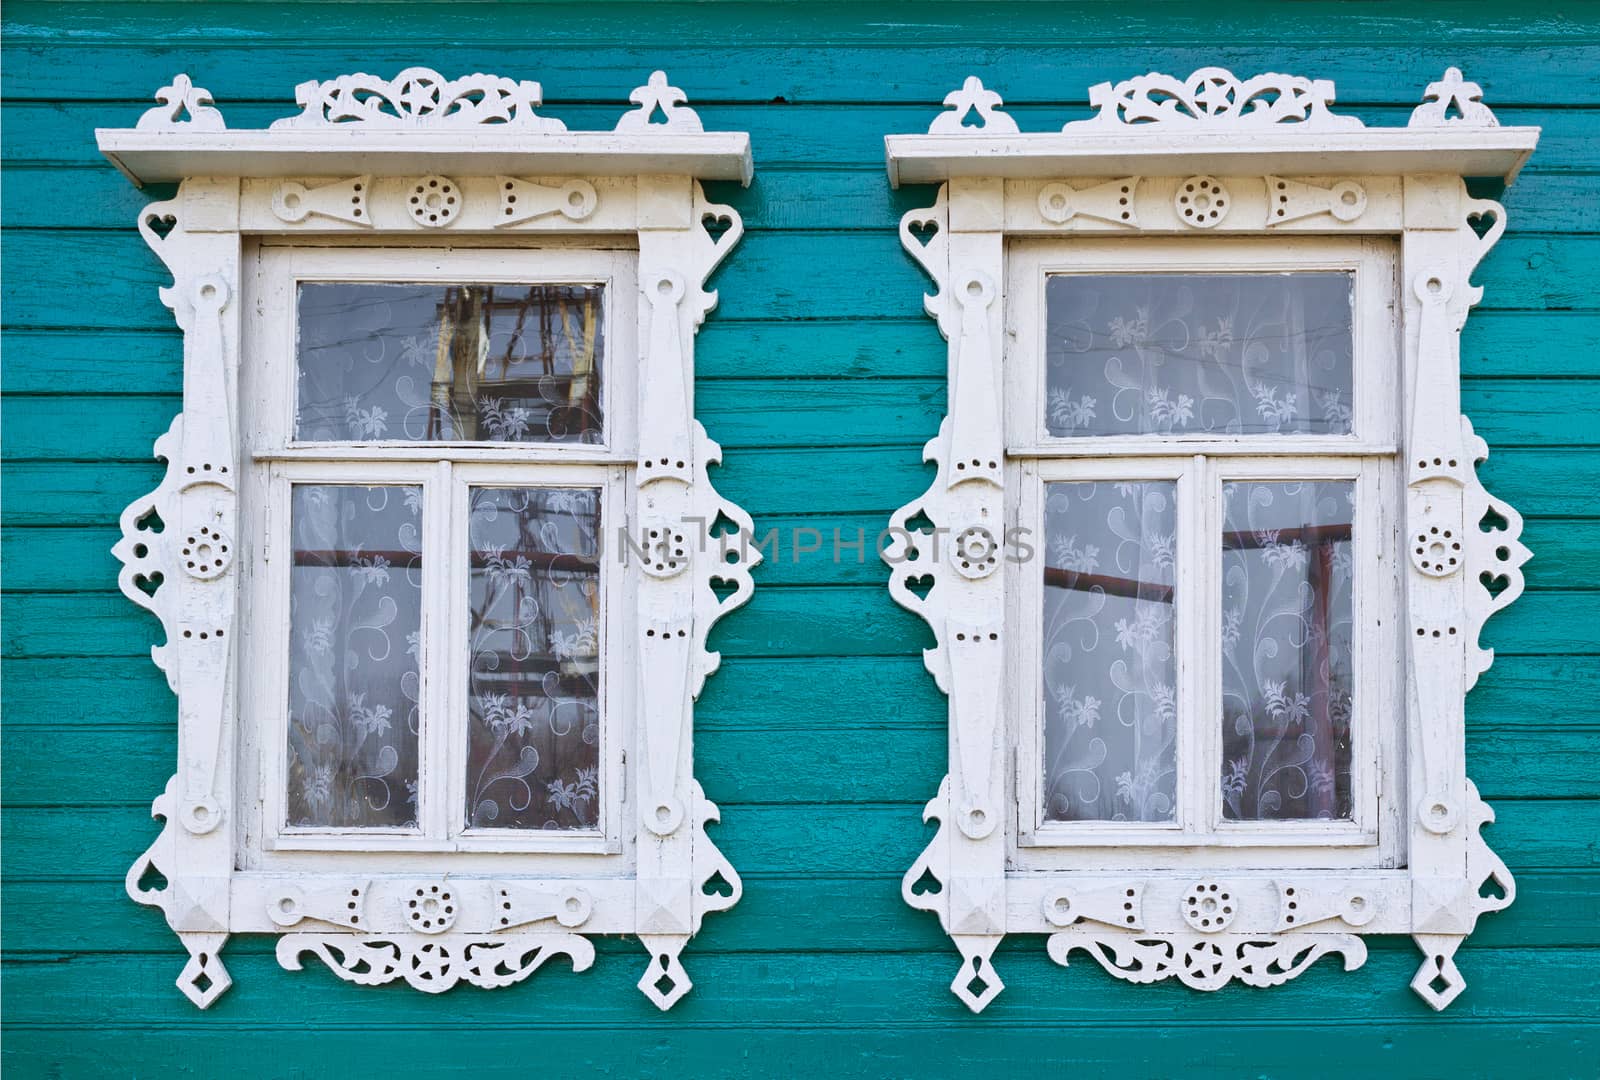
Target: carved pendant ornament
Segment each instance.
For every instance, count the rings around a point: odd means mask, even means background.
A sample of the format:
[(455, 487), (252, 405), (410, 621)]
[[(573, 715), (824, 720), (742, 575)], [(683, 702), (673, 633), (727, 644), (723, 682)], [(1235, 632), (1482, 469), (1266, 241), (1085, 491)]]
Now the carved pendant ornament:
[[(254, 134), (270, 145), (300, 145), (304, 132), (390, 132), (388, 145), (414, 146), (418, 156), (387, 167), (330, 137), (305, 175), (186, 173), (175, 198), (145, 207), (137, 226), (174, 280), (159, 292), (183, 333), (183, 410), (154, 447), (166, 470), (160, 485), (124, 510), (116, 554), (122, 593), (160, 618), (166, 639), (151, 652), (178, 697), (177, 770), (152, 807), (161, 832), (127, 872), (128, 896), (160, 910), (190, 956), (177, 987), (205, 1009), (232, 984), (220, 955), (231, 933), (279, 933), (277, 959), (291, 971), (313, 957), (339, 979), (365, 986), (399, 981), (424, 992), (510, 986), (557, 957), (581, 972), (595, 961), (590, 934), (635, 934), (648, 953), (638, 987), (653, 1004), (666, 1010), (693, 986), (680, 954), (707, 914), (730, 908), (741, 897), (740, 877), (706, 833), (719, 814), (693, 776), (693, 704), (721, 658), (705, 646), (717, 621), (749, 600), (759, 548), (708, 545), (685, 523), (729, 521), (748, 536), (751, 518), (712, 487), (707, 470), (722, 452), (692, 415), (694, 340), (718, 296), (704, 284), (743, 236), (738, 212), (707, 200), (699, 178), (748, 175), (748, 136), (705, 132), (682, 91), (655, 72), (610, 133), (568, 133), (560, 121), (539, 115), (540, 85), (480, 74), (454, 79), (414, 67), (389, 80), (358, 74), (298, 86), (301, 113)], [(277, 863), (243, 822), (249, 812), (235, 777), (262, 770), (259, 722), (239, 688), (271, 685), (266, 673), (245, 670), (236, 639), (270, 631), (246, 623), (239, 601), (243, 573), (264, 574), (269, 564), (262, 524), (288, 507), (240, 504), (242, 493), (270, 489), (241, 483), (239, 395), (241, 338), (252, 326), (241, 295), (245, 236), (291, 237), (298, 232), (382, 234), (390, 250), (428, 233), (558, 236), (591, 229), (637, 236), (637, 295), (617, 310), (638, 313), (637, 355), (607, 355), (607, 371), (631, 367), (638, 455), (606, 451), (605, 466), (652, 535), (630, 565), (619, 556), (616, 587), (634, 609), (605, 635), (638, 638), (608, 678), (630, 714), (616, 719), (620, 816), (578, 861), (554, 845), (495, 859), (496, 847), (431, 849), (422, 854), (343, 835), (321, 860)], [(209, 93), (180, 75), (133, 130), (99, 133), (106, 154), (149, 131), (214, 162), (228, 133)], [(515, 151), (552, 164), (530, 176), (504, 175), (505, 143), (463, 144), (458, 132), (514, 130)], [(449, 168), (428, 167), (440, 146), (453, 155)], [(568, 799), (595, 799), (593, 776)], [(387, 707), (367, 722), (390, 724)]]
[[(1475, 267), (1506, 228), (1502, 206), (1468, 196), (1462, 179), (1479, 161), (1471, 133), (1497, 127), (1477, 88), (1452, 67), (1403, 128), (1375, 129), (1333, 111), (1333, 83), (1269, 73), (1244, 80), (1210, 67), (1183, 79), (1156, 74), (1090, 88), (1095, 117), (1022, 139), (999, 94), (970, 77), (923, 134), (888, 136), (890, 177), (942, 182), (932, 206), (904, 215), (901, 243), (934, 284), (923, 305), (949, 344), (949, 410), (922, 456), (937, 468), (928, 490), (893, 514), (885, 557), (892, 599), (925, 620), (935, 639), (924, 663), (949, 702), (949, 772), (923, 814), (938, 830), (904, 877), (902, 896), (911, 907), (936, 914), (962, 957), (950, 989), (975, 1012), (984, 1009), (1005, 986), (990, 960), (1007, 933), (1048, 934), (1048, 955), (1063, 966), (1077, 950), (1113, 976), (1137, 984), (1174, 978), (1196, 990), (1281, 985), (1335, 952), (1348, 972), (1366, 961), (1363, 933), (1411, 934), (1425, 958), (1411, 986), (1432, 1009), (1444, 1009), (1466, 984), (1452, 958), (1481, 915), (1508, 906), (1516, 893), (1511, 874), (1479, 832), (1494, 816), (1465, 774), (1464, 696), (1493, 658), (1478, 642), (1485, 621), (1523, 591), (1521, 516), (1481, 487), (1475, 468), (1488, 452), (1459, 408), (1459, 331), (1483, 290), (1470, 282)], [(1407, 544), (1394, 586), (1405, 627), (1404, 706), (1392, 736), (1402, 758), (1385, 761), (1408, 805), (1389, 827), (1402, 832), (1400, 870), (1352, 859), (1348, 869), (1295, 869), (1323, 864), (1290, 835), (1272, 848), (1147, 848), (1132, 840), (1080, 844), (1066, 834), (1018, 839), (1033, 817), (1026, 778), (1040, 768), (1038, 739), (1019, 729), (1031, 716), (1004, 687), (1014, 671), (1006, 627), (1026, 629), (1038, 613), (1018, 606), (1016, 579), (1038, 567), (1012, 554), (1009, 512), (1029, 495), (1006, 490), (1020, 473), (1008, 469), (1000, 432), (1021, 430), (1030, 455), (1073, 457), (1072, 449), (1028, 442), (1029, 415), (1002, 417), (1006, 328), (1034, 317), (995, 284), (1008, 281), (1008, 240), (1069, 234), (1166, 235), (1200, 246), (1216, 235), (1299, 233), (1389, 237), (1398, 244), (1404, 376), (1397, 462), (1403, 490), (1383, 513), (1399, 517)], [(1514, 135), (1501, 166), (1509, 179), (1536, 144), (1539, 129), (1496, 129)], [(1252, 173), (1237, 166), (1271, 136), (1274, 165)], [(994, 574), (984, 536), (1021, 569)], [(1149, 149), (1139, 175), (1122, 174), (1134, 143)], [(1391, 166), (1400, 160), (1429, 161), (1426, 175)], [(1347, 138), (1349, 151), (1329, 150), (1326, 133)]]

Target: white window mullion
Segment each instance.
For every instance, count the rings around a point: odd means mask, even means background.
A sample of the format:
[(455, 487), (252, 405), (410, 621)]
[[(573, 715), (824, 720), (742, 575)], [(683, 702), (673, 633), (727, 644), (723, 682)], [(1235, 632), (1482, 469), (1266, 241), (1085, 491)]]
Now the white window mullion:
[(423, 831), (429, 839), (442, 841), (455, 834), (453, 808), (458, 805), (459, 765), (452, 750), (459, 711), (455, 706), (455, 687), (463, 681), (456, 669), (465, 600), (456, 583), (464, 560), (454, 556), (458, 549), (454, 535), (462, 518), (450, 461), (441, 461), (434, 467), (426, 498), (424, 550), (424, 591), (425, 601), (422, 666), (424, 704), (421, 742), (423, 746), (421, 815)]

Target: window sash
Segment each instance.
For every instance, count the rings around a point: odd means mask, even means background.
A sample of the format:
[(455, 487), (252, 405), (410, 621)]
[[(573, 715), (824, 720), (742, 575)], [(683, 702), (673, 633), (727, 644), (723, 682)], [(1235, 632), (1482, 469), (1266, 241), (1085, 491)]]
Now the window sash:
[[(1012, 457), (1161, 456), (1182, 453), (1217, 455), (1391, 454), (1398, 450), (1397, 319), (1394, 309), (1396, 262), (1393, 243), (1374, 238), (1284, 237), (1267, 240), (1245, 238), (1010, 240), (1007, 251), (1008, 345), (1005, 363), (1005, 451)], [(1223, 435), (1198, 433), (1079, 436), (1050, 436), (1046, 429), (1046, 279), (1052, 274), (1280, 273), (1317, 271), (1353, 272), (1355, 279), (1353, 362), (1353, 429), (1350, 435)]]
[[(257, 304), (265, 314), (252, 318), (242, 373), (241, 399), (260, 402), (260, 407), (244, 410), (242, 436), (246, 453), (256, 461), (318, 460), (434, 462), (445, 459), (456, 461), (626, 462), (636, 455), (636, 402), (638, 373), (637, 252), (626, 248), (576, 247), (549, 242), (536, 247), (391, 248), (355, 245), (321, 248), (258, 243), (253, 250)], [(317, 282), (449, 284), (598, 284), (604, 287), (605, 354), (601, 360), (602, 439), (599, 443), (481, 442), (408, 440), (316, 441), (295, 439), (298, 285)]]
[[(1262, 849), (1263, 865), (1284, 865), (1283, 849), (1326, 849), (1309, 864), (1394, 865), (1402, 838), (1391, 819), (1402, 773), (1399, 688), (1398, 639), (1399, 580), (1393, 559), (1395, 515), (1386, 502), (1397, 488), (1395, 459), (1384, 455), (1198, 456), (1025, 459), (1009, 463), (1010, 523), (1037, 548), (1032, 559), (1008, 564), (1010, 668), (1008, 709), (1018, 747), (1016, 777), (1019, 849), (1056, 849), (1051, 859), (1080, 848), (1086, 865), (1094, 865), (1093, 849), (1111, 846), (1149, 848), (1148, 857), (1160, 860), (1160, 848)], [(1180, 612), (1173, 637), (1177, 661), (1177, 808), (1172, 823), (1090, 821), (1056, 822), (1044, 819), (1043, 648), (1044, 485), (1057, 481), (1175, 480), (1178, 530), (1174, 599)], [(1220, 780), (1222, 750), (1222, 654), (1216, 638), (1222, 611), (1221, 538), (1223, 527), (1222, 484), (1231, 479), (1350, 479), (1357, 485), (1354, 525), (1354, 694), (1351, 820), (1227, 821), (1223, 816)]]
[[(260, 679), (245, 701), (246, 725), (258, 747), (263, 850), (271, 852), (364, 851), (613, 853), (619, 851), (622, 798), (621, 758), (628, 727), (623, 721), (631, 695), (630, 680), (613, 674), (632, 670), (619, 656), (631, 639), (624, 565), (616, 562), (615, 529), (629, 518), (627, 469), (590, 464), (524, 464), (295, 461), (274, 463), (262, 478), (266, 505), (284, 510), (261, 521), (266, 560), (253, 589), (251, 642)], [(286, 794), (290, 629), (288, 611), (292, 542), (289, 508), (291, 484), (419, 485), (423, 490), (423, 593), (418, 831), (386, 828), (293, 828), (286, 824)], [(600, 787), (597, 826), (592, 830), (472, 829), (464, 814), (469, 719), (467, 714), (469, 571), (466, 512), (470, 487), (597, 487), (601, 492), (602, 545), (599, 734)]]

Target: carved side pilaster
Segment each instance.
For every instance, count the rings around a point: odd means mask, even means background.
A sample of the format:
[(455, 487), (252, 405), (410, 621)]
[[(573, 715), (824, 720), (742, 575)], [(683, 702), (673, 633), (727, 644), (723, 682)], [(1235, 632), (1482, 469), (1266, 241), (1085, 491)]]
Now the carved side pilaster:
[[(239, 337), (238, 182), (223, 180), (189, 180), (174, 200), (145, 207), (139, 219), (140, 231), (174, 278), (159, 294), (184, 333), (183, 410), (156, 444), (156, 456), (166, 461), (166, 473), (157, 489), (131, 503), (120, 518), (123, 535), (112, 551), (123, 564), (118, 580), (123, 593), (161, 619), (166, 639), (151, 652), (178, 698), (178, 770), (154, 809), (166, 822), (161, 835), (129, 872), (129, 894), (139, 902), (159, 906), (192, 955), (178, 985), (198, 1006), (207, 1007), (230, 983), (217, 955), (227, 937), (233, 836), (231, 770), (227, 768), (235, 659), (238, 537), (235, 382)], [(137, 881), (153, 865), (169, 882), (163, 890), (142, 890)]]
[[(901, 224), (902, 242), (937, 285), (924, 304), (950, 343), (950, 411), (923, 456), (938, 467), (929, 491), (894, 514), (883, 556), (892, 569), (889, 589), (896, 602), (923, 618), (934, 632), (935, 648), (924, 651), (925, 665), (948, 697), (951, 772), (924, 816), (942, 823), (930, 845), (907, 874), (902, 892), (910, 906), (936, 912), (964, 958), (951, 989), (974, 1011), (981, 1011), (1004, 986), (988, 961), (1006, 932), (1003, 682), (1004, 660), (1004, 465), (1000, 399), (1003, 261), (998, 226), (1003, 214), (1001, 184), (990, 181), (957, 182), (942, 189), (933, 208), (908, 212)], [(922, 890), (926, 873), (940, 884), (937, 892)], [(921, 516), (933, 527), (910, 527)]]
[[(643, 344), (639, 404), (640, 427), (634, 526), (640, 570), (636, 603), (639, 727), (629, 773), (639, 814), (637, 930), (652, 959), (638, 986), (659, 1008), (668, 1009), (693, 985), (678, 956), (706, 913), (732, 906), (741, 891), (738, 876), (708, 838), (703, 827), (718, 816), (691, 775), (693, 701), (721, 657), (705, 647), (713, 623), (748, 600), (753, 586), (749, 570), (761, 560), (761, 553), (739, 539), (753, 532), (750, 516), (714, 491), (706, 467), (720, 459), (720, 449), (693, 418), (693, 344), (696, 331), (717, 300), (704, 282), (742, 236), (742, 223), (732, 208), (708, 203), (699, 185), (682, 176), (640, 179), (640, 339)], [(720, 874), (731, 892), (705, 896), (704, 885)], [(737, 534), (722, 541), (711, 535), (719, 520), (732, 522)], [(713, 583), (731, 584), (734, 591), (720, 599)], [(707, 226), (720, 222), (728, 227), (715, 237)]]
[[(1504, 907), (1515, 890), (1509, 873), (1481, 839), (1478, 829), (1494, 817), (1464, 773), (1464, 694), (1493, 658), (1477, 644), (1483, 621), (1521, 593), (1521, 565), (1530, 555), (1517, 540), (1521, 517), (1490, 498), (1476, 479), (1475, 466), (1487, 451), (1459, 410), (1460, 330), (1482, 291), (1469, 282), (1472, 271), (1505, 229), (1504, 209), (1494, 202), (1470, 199), (1457, 178), (1407, 177), (1402, 283), (1408, 325), (1416, 328), (1406, 342), (1410, 408), (1404, 442), (1406, 513), (1403, 538), (1411, 568), (1407, 578), (1407, 678), (1411, 807), (1409, 811), (1413, 933), (1426, 958), (1411, 986), (1434, 1009), (1445, 1008), (1466, 986), (1451, 957), (1483, 912)], [(1486, 534), (1481, 522), (1492, 507), (1507, 523), (1498, 534)], [(1479, 888), (1491, 876), (1499, 882), (1504, 897), (1481, 898)], [(1504, 578), (1504, 589), (1497, 598), (1480, 578)], [(1482, 236), (1471, 226), (1485, 216), (1494, 219)]]

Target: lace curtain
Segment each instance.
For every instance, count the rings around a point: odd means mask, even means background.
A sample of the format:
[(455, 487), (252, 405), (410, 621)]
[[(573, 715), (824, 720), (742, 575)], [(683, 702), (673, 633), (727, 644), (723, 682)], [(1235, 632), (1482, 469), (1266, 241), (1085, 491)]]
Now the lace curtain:
[(1056, 437), (1152, 434), (1347, 434), (1351, 431), (1353, 275), (1343, 272), (1052, 275), (1046, 283), (1046, 431)]
[(418, 771), (422, 488), (414, 486), (363, 486), (295, 484), (291, 500), (292, 566), (290, 621), (287, 823), (299, 827), (416, 827)]
[(1226, 819), (1345, 819), (1351, 816), (1353, 602), (1352, 523), (1355, 487), (1350, 481), (1238, 482), (1224, 485), (1223, 581), (1220, 638), (1223, 661), (1223, 806)]
[(598, 764), (600, 664), (600, 491), (595, 488), (471, 488), (469, 513), (470, 573), (467, 804), (468, 823), (479, 828), (593, 829), (598, 824)]
[(1116, 483), (1052, 483), (1045, 485), (1045, 582), (1043, 644), (1045, 819), (1169, 822), (1175, 815), (1177, 674), (1174, 650), (1175, 486), (1170, 480)]
[(307, 441), (381, 440), (594, 443), (602, 442), (601, 361), (604, 351), (602, 285), (486, 285), (307, 283), (299, 286), (295, 438)]

